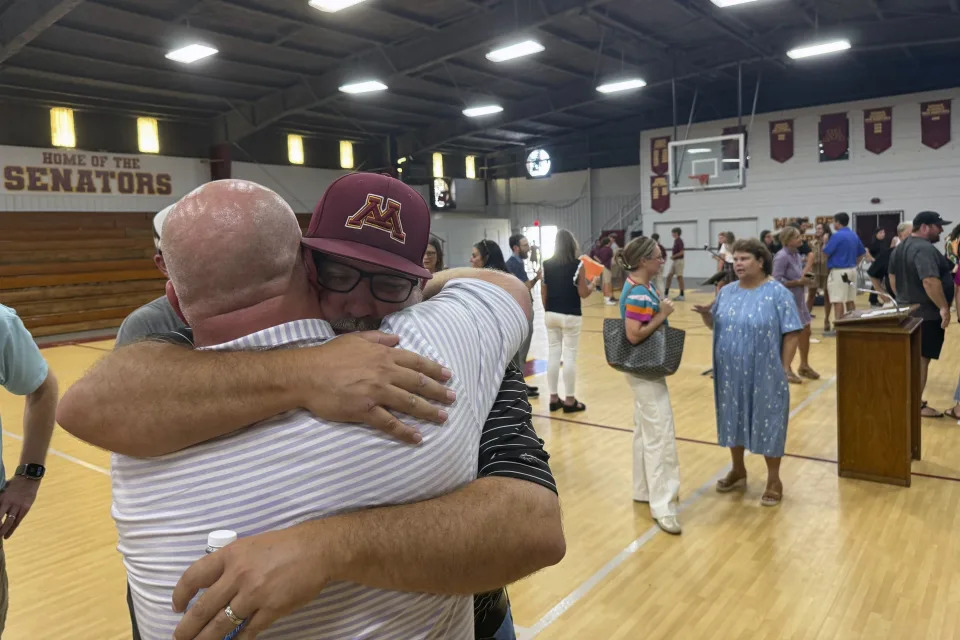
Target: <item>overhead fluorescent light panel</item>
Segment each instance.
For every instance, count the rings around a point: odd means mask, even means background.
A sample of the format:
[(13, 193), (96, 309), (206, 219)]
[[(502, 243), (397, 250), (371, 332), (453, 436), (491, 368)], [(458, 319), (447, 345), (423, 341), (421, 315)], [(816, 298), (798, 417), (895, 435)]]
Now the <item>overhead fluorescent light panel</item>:
[(476, 117), (495, 114), (503, 111), (503, 107), (499, 105), (483, 105), (475, 107), (465, 108), (462, 113), (468, 117)]
[(493, 62), (502, 62), (530, 55), (544, 51), (544, 46), (535, 40), (526, 40), (491, 51), (486, 54), (486, 58)]
[(712, 0), (713, 4), (719, 7), (723, 8), (755, 2), (758, 0)]
[(375, 80), (368, 80), (345, 84), (339, 87), (339, 91), (350, 94), (358, 94), (374, 92), (386, 90), (388, 87), (384, 84)]
[(321, 11), (331, 13), (337, 12), (355, 5), (359, 4), (365, 0), (309, 0), (308, 4), (312, 7)]
[(787, 52), (788, 57), (795, 59), (800, 59), (844, 51), (851, 49), (851, 43), (845, 39), (820, 43), (805, 46), (792, 49)]
[(642, 78), (630, 78), (621, 80), (609, 82), (602, 84), (597, 87), (597, 91), (606, 94), (638, 89), (643, 87), (647, 84)]
[(194, 43), (168, 52), (165, 57), (171, 60), (187, 64), (190, 64), (211, 56), (217, 54), (218, 50), (209, 46), (197, 43)]

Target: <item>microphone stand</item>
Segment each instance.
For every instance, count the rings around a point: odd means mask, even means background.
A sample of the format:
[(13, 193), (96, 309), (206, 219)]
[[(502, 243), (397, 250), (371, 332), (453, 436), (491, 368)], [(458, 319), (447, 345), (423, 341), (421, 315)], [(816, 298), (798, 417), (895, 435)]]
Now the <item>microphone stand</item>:
[[(886, 298), (894, 304), (898, 314), (904, 309), (901, 307), (895, 297), (888, 293), (876, 290), (856, 287), (857, 292), (873, 294)], [(841, 278), (844, 283), (849, 285), (853, 284), (850, 280), (847, 274), (842, 274)]]

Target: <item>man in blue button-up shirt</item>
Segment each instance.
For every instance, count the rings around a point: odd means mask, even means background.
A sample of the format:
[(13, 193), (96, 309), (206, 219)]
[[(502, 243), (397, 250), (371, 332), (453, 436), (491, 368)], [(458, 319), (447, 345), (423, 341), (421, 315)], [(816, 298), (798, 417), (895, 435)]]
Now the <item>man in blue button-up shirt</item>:
[[(840, 319), (845, 313), (853, 310), (855, 306), (857, 275), (857, 267), (864, 258), (866, 250), (860, 239), (849, 227), (850, 219), (847, 213), (841, 212), (834, 216), (835, 233), (831, 237), (824, 249), (828, 259), (827, 264), (829, 271), (827, 287), (830, 299), (834, 306), (835, 319)], [(835, 331), (828, 331), (825, 335), (835, 335)], [(844, 275), (849, 282), (844, 282)]]

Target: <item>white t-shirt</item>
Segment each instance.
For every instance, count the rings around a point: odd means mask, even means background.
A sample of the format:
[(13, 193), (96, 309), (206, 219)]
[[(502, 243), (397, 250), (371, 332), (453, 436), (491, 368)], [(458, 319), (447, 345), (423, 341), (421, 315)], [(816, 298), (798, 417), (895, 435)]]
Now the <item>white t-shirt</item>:
[(729, 244), (725, 243), (721, 246), (719, 253), (726, 263), (733, 264), (734, 262), (734, 258), (733, 253)]
[[(411, 503), (447, 494), (476, 479), (482, 426), (496, 398), (506, 366), (524, 339), (528, 323), (518, 303), (500, 288), (478, 280), (453, 280), (436, 297), (385, 318), (381, 330), (401, 336), (400, 346), (443, 364), (454, 373), (450, 386), (458, 395), (444, 426), (404, 419), (422, 432), (424, 442), (415, 448), (364, 426), (322, 421), (304, 410), (292, 411), (228, 435), (172, 454), (148, 459), (117, 455), (112, 456), (113, 516), (116, 522), (140, 633), (144, 640), (169, 640), (182, 615), (172, 612), (172, 591), (185, 570), (204, 554), (208, 532), (227, 528), (245, 537), (323, 517), (376, 506)], [(257, 636), (263, 640), (311, 640), (319, 638), (399, 638), (473, 640), (472, 597), (403, 593), (340, 582), (330, 584), (316, 599)], [(273, 327), (209, 349), (225, 351), (308, 347), (336, 338), (329, 324), (320, 320), (300, 320)], [(334, 366), (303, 375), (336, 375)]]

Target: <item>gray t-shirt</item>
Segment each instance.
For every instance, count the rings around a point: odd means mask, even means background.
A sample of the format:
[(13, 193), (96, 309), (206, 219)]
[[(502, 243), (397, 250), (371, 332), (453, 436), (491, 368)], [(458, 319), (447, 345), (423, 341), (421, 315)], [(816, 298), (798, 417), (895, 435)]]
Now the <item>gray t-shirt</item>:
[(940, 318), (939, 310), (927, 294), (923, 286), (923, 279), (928, 278), (939, 278), (943, 284), (945, 298), (949, 306), (953, 296), (952, 266), (930, 241), (921, 238), (910, 236), (895, 248), (890, 258), (889, 273), (895, 277), (897, 304), (904, 305), (920, 304), (914, 315), (925, 320), (935, 320)]
[(132, 312), (123, 322), (116, 337), (115, 346), (120, 347), (142, 339), (149, 335), (172, 332), (184, 326), (184, 322), (179, 318), (165, 296), (161, 296)]

